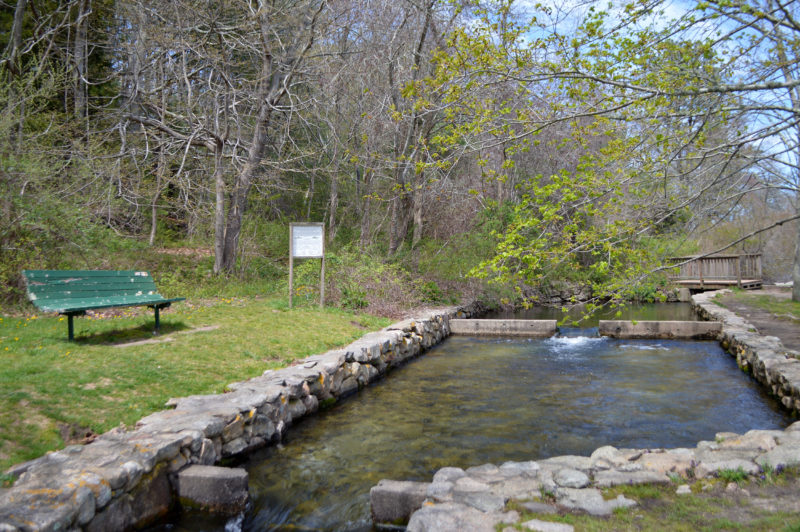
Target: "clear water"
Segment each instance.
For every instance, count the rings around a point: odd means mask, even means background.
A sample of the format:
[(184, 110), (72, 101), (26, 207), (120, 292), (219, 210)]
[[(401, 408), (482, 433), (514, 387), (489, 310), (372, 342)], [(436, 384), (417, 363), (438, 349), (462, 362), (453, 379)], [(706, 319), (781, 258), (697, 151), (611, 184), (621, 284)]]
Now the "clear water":
[[(751, 429), (785, 428), (789, 417), (713, 342), (619, 340), (576, 336), (545, 339), (489, 339), (454, 336), (369, 389), (291, 428), (283, 445), (258, 452), (247, 464), (253, 508), (241, 519), (227, 523), (230, 530), (369, 530), (369, 489), (383, 478), (429, 481), (437, 468), (540, 458), (568, 454), (587, 455), (604, 444), (620, 447), (689, 447), (722, 431), (744, 432)], [(184, 514), (179, 521), (163, 527), (172, 530), (224, 530), (226, 522), (194, 514)]]

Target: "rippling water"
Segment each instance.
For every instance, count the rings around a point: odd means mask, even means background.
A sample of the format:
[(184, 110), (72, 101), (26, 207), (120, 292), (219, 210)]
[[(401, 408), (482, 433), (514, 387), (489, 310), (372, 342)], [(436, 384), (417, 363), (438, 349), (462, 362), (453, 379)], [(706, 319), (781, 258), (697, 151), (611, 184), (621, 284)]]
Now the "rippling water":
[[(579, 336), (531, 340), (483, 339), (454, 336), (409, 365), (393, 372), (390, 377), (325, 412), (302, 421), (290, 429), (283, 445), (256, 453), (248, 463), (253, 509), (241, 520), (227, 523), (232, 530), (346, 530), (370, 528), (368, 490), (382, 478), (428, 481), (438, 468), (541, 458), (565, 454), (587, 455), (602, 444), (620, 447), (688, 447), (721, 431), (744, 432), (751, 429), (783, 428), (790, 420), (715, 342), (619, 340)], [(226, 523), (201, 516), (185, 515), (181, 521), (167, 527), (174, 530), (223, 530)]]

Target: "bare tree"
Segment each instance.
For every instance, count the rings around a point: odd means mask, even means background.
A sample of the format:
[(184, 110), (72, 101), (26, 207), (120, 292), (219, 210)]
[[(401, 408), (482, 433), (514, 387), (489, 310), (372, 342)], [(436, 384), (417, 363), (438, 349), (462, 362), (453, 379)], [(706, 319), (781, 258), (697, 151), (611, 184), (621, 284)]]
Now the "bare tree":
[[(130, 47), (142, 46), (142, 35), (148, 39), (141, 64), (130, 63), (129, 107), (122, 118), (169, 136), (183, 152), (181, 170), (191, 149), (201, 148), (212, 155), (215, 198), (215, 272), (232, 272), (236, 263), (238, 242), (252, 184), (260, 174), (261, 165), (270, 145), (276, 115), (291, 115), (299, 102), (294, 90), (319, 33), (325, 2), (297, 0), (252, 3), (240, 2), (136, 2), (130, 9), (152, 17), (136, 19), (145, 32), (131, 33)], [(162, 68), (166, 71), (165, 83), (157, 85), (147, 82)], [(230, 196), (225, 210), (226, 191)]]

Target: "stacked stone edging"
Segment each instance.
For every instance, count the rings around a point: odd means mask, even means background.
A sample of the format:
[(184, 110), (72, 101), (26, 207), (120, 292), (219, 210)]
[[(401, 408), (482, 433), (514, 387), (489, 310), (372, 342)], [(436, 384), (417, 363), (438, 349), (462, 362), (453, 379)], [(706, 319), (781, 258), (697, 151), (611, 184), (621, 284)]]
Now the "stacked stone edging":
[(638, 501), (621, 496), (606, 501), (601, 489), (619, 485), (654, 484), (675, 484), (678, 493), (690, 493), (689, 481), (714, 477), (721, 471), (743, 471), (750, 475), (769, 470), (779, 472), (787, 466), (800, 464), (800, 421), (783, 430), (752, 430), (744, 434), (718, 433), (713, 441), (700, 441), (695, 448), (655, 449), (618, 449), (611, 446), (600, 447), (589, 456), (560, 456), (529, 462), (506, 462), (501, 465), (487, 464), (466, 469), (447, 467), (438, 470), (430, 483), (383, 480), (370, 491), (374, 522), (401, 520), (410, 516), (407, 532), (435, 530), (441, 532), (469, 530), (493, 532), (499, 524), (522, 525), (523, 529), (546, 530), (545, 525), (522, 521), (519, 512), (507, 510), (511, 500), (521, 509), (540, 514), (574, 511), (600, 516), (610, 515), (615, 509), (636, 506)]
[[(507, 510), (509, 501), (517, 501), (519, 507), (534, 513), (553, 513), (564, 510), (584, 512), (594, 515), (609, 515), (617, 508), (635, 506), (637, 502), (619, 495), (616, 499), (605, 500), (600, 489), (617, 485), (678, 483), (677, 493), (690, 493), (689, 481), (717, 476), (720, 471), (742, 471), (750, 475), (781, 470), (786, 467), (800, 465), (800, 421), (782, 430), (752, 430), (744, 434), (717, 433), (714, 441), (701, 441), (693, 448), (657, 449), (619, 449), (609, 446), (599, 448), (589, 456), (561, 456), (529, 462), (507, 462), (501, 465), (487, 464), (466, 469), (448, 467), (438, 470), (430, 483), (383, 480), (371, 490), (372, 515), (375, 522), (392, 521), (409, 517), (407, 531), (495, 531), (500, 523), (532, 530), (552, 530), (553, 523), (535, 520), (522, 522), (519, 512)], [(723, 326), (717, 337), (723, 347), (736, 357), (737, 363), (780, 399), (782, 405), (796, 415), (800, 406), (800, 362), (792, 352), (786, 350), (778, 338), (761, 336), (747, 321), (711, 301), (718, 292), (708, 292), (692, 296), (693, 307), (703, 318), (722, 322)]]
[(128, 529), (146, 524), (166, 513), (174, 500), (173, 482), (177, 473), (192, 464), (211, 465), (279, 441), (292, 422), (353, 393), (447, 337), (450, 318), (467, 318), (484, 311), (477, 303), (468, 306), (431, 311), (427, 317), (402, 321), (377, 332), (367, 334), (344, 348), (306, 358), (287, 368), (266, 371), (261, 377), (228, 385), (229, 393), (193, 396), (169, 400), (167, 405), (175, 408), (150, 414), (138, 422), (134, 430), (115, 429), (104, 434), (87, 446), (73, 445), (10, 469), (9, 473), (18, 478), (12, 487), (0, 491), (0, 532), (23, 531), (76, 530), (99, 531)]
[(740, 368), (748, 372), (773, 395), (779, 399), (783, 406), (796, 417), (800, 411), (800, 362), (795, 353), (786, 349), (777, 337), (760, 335), (755, 328), (743, 318), (712, 302), (715, 296), (729, 290), (713, 291), (692, 295), (692, 303), (695, 310), (700, 316), (709, 321), (719, 321), (723, 323), (723, 328), (718, 338), (722, 346), (735, 357)]

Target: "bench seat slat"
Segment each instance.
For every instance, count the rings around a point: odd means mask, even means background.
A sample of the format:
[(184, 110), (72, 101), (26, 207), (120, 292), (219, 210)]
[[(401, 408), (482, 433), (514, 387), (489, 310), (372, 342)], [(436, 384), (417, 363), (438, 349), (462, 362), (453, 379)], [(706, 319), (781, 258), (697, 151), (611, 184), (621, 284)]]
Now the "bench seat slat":
[(177, 298), (167, 299), (160, 296), (155, 297), (151, 296), (119, 296), (115, 297), (83, 299), (51, 300), (45, 300), (37, 305), (42, 311), (65, 313), (107, 308), (129, 306), (160, 305), (184, 300), (186, 298)]
[(96, 286), (100, 287), (105, 286), (156, 286), (152, 278), (100, 278), (96, 277), (88, 278), (68, 277), (70, 278), (44, 279), (32, 279), (28, 281), (28, 285), (39, 287), (53, 287), (51, 288), (78, 286), (92, 287)]
[(64, 299), (75, 298), (82, 299), (98, 297), (104, 297), (116, 295), (159, 295), (155, 287), (135, 287), (128, 286), (123, 289), (119, 288), (89, 289), (81, 289), (79, 286), (74, 289), (62, 289), (64, 288), (40, 290), (34, 293), (34, 301), (52, 299)]
[(134, 278), (138, 277), (147, 279), (148, 278), (152, 279), (149, 272), (133, 270), (123, 271), (101, 270), (81, 270), (77, 271), (63, 270), (25, 270), (24, 274), (28, 280), (51, 279), (60, 279), (73, 277), (84, 278)]
[(26, 282), (29, 299), (39, 310), (66, 314), (69, 318), (69, 340), (73, 339), (73, 316), (80, 314), (87, 310), (131, 306), (152, 306), (155, 310), (156, 334), (159, 327), (159, 308), (167, 307), (173, 302), (182, 301), (186, 298), (165, 298), (159, 294), (152, 277), (148, 272), (138, 271), (104, 271), (26, 270), (22, 272)]

